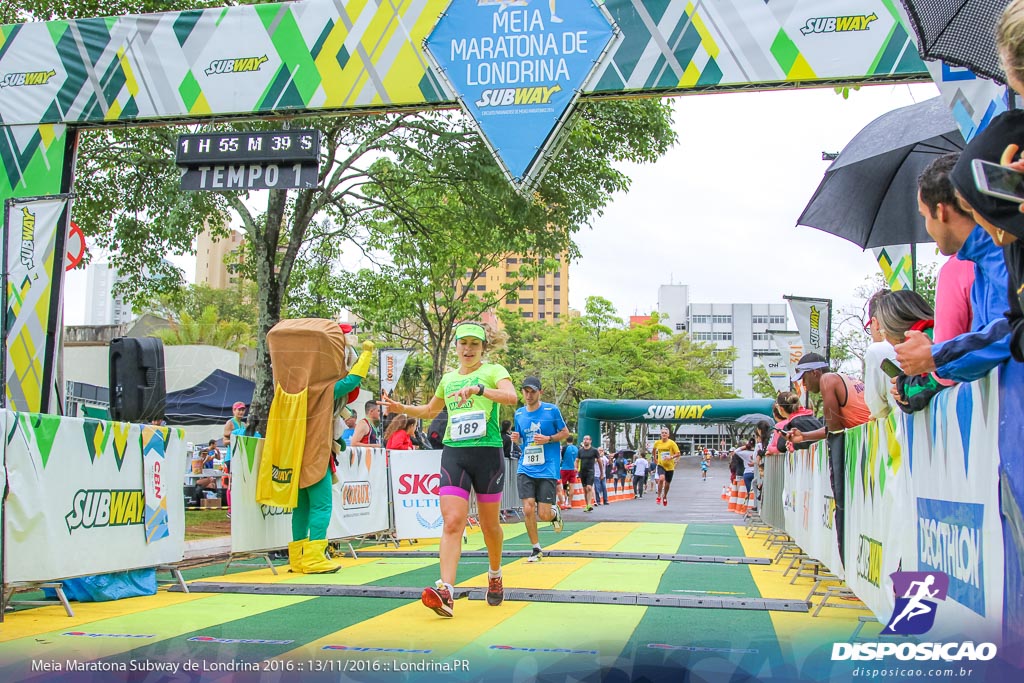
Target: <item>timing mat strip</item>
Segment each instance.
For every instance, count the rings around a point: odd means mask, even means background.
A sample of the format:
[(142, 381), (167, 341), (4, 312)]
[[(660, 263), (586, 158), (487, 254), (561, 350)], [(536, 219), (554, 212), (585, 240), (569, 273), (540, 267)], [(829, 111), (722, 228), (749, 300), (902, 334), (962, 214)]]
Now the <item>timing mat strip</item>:
[[(656, 560), (678, 562), (745, 564), (771, 565), (771, 559), (762, 557), (703, 555), (664, 553), (640, 553), (604, 551), (544, 549), (544, 557), (562, 557), (637, 560)], [(427, 557), (436, 558), (440, 555), (437, 551), (399, 551), (357, 551), (359, 558), (385, 558), (389, 557), (400, 558)], [(531, 550), (503, 550), (503, 556), (512, 557), (529, 557)], [(486, 551), (463, 551), (460, 557), (487, 557)]]
[[(792, 599), (705, 597), (642, 593), (628, 593), (604, 591), (585, 591), (506, 589), (504, 598), (509, 601), (559, 603), (637, 605), (651, 607), (666, 607), (808, 612), (807, 602)], [(324, 597), (329, 596), (371, 598), (384, 598), (418, 600), (422, 592), (422, 587), (369, 586), (250, 584), (227, 584), (199, 581), (189, 584), (190, 590), (197, 593), (222, 593)], [(452, 595), (456, 599), (467, 597), (471, 600), (484, 600), (486, 592), (478, 588), (455, 588)], [(181, 590), (177, 586), (170, 590)]]

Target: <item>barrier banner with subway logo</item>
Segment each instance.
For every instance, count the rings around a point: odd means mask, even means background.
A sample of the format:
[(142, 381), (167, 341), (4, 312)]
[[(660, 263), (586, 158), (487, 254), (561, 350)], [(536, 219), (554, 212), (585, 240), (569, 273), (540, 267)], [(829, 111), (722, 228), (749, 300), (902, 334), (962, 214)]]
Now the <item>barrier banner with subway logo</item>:
[(443, 526), (440, 505), (439, 491), (441, 450), (425, 451), (391, 451), (390, 473), (394, 504), (394, 523), (397, 539), (425, 538), (440, 538)]
[(993, 371), (987, 378), (971, 383), (957, 385), (938, 394), (928, 409), (906, 420), (906, 438), (910, 451), (907, 464), (910, 470), (912, 497), (909, 517), (914, 523), (913, 547), (908, 548), (903, 563), (903, 571), (941, 571), (949, 575), (949, 590), (929, 637), (940, 638), (969, 633), (975, 640), (1000, 642), (1004, 591), (1004, 549), (999, 502), (998, 446), (1000, 429), (998, 371)]
[(63, 274), (63, 253), (68, 217), (68, 197), (60, 196), (25, 201), (13, 199), (4, 205), (3, 314), (7, 323), (4, 327), (3, 406), (13, 411), (50, 412), (52, 400), (51, 389), (56, 357), (56, 341), (60, 325), (58, 310)]
[[(51, 580), (153, 566), (182, 560), (184, 549), (184, 507), (182, 495), (166, 495), (167, 535), (147, 541), (145, 523), (145, 493), (141, 425), (26, 413), (8, 413), (6, 434), (6, 460), (9, 490), (4, 515), (6, 582)], [(164, 457), (164, 470), (179, 473), (171, 490), (179, 491), (185, 466), (183, 437), (180, 429), (170, 429)]]
[[(337, 473), (338, 481), (332, 485), (333, 508), (327, 538), (336, 539), (380, 532), (389, 529), (387, 470), (386, 452), (380, 449), (350, 448), (342, 453)], [(238, 553), (262, 551), (284, 547), (292, 540), (292, 510), (256, 502), (257, 477), (265, 443), (265, 439), (235, 435), (232, 444), (231, 491), (232, 495), (231, 540), (232, 552)]]
[(909, 467), (909, 453), (905, 453), (900, 443), (904, 436), (903, 414), (892, 414), (888, 417), (846, 431), (846, 436), (847, 566), (846, 582), (883, 623), (892, 615), (895, 603), (891, 575), (902, 567), (906, 571), (904, 556), (911, 549), (908, 540), (913, 540), (906, 524), (893, 521), (911, 519), (913, 509)]
[(240, 553), (269, 550), (286, 546), (292, 540), (291, 523), (291, 509), (257, 502), (256, 496), (259, 466), (263, 453), (264, 439), (237, 435), (232, 437), (232, 455), (230, 484), (232, 497), (231, 522), (231, 548), (233, 553)]
[(840, 560), (836, 534), (833, 521), (834, 501), (829, 472), (828, 451), (825, 442), (819, 442), (804, 450), (797, 450), (779, 457), (785, 457), (785, 480), (783, 494), (783, 509), (786, 530), (807, 555), (822, 562), (839, 577), (844, 577), (844, 567)]
[(387, 531), (390, 527), (388, 504), (387, 455), (386, 450), (361, 447), (350, 447), (340, 453), (337, 471), (337, 480), (332, 489), (333, 503), (331, 519), (328, 529), (328, 538), (345, 538)]

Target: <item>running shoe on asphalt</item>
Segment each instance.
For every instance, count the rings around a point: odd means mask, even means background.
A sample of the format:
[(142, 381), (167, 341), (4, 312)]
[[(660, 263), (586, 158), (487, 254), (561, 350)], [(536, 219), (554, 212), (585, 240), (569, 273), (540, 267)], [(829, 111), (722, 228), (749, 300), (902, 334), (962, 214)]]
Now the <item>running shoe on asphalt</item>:
[(440, 580), (438, 580), (435, 587), (429, 587), (424, 590), (421, 596), (421, 602), (440, 616), (448, 618), (453, 617), (453, 599), (451, 590)]
[(656, 505), (661, 503), (661, 499), (660, 496), (656, 498)]
[(663, 506), (667, 506), (667, 498), (666, 498), (662, 500), (662, 502)]
[(526, 560), (531, 563), (540, 561), (543, 557), (543, 553), (541, 549), (537, 548), (533, 548), (531, 554)]
[(491, 606), (499, 606), (504, 600), (502, 576), (491, 578), (488, 579), (488, 588), (486, 594), (487, 603)]
[(588, 506), (586, 507), (585, 507), (584, 511), (589, 513), (593, 511), (593, 507), (592, 506)]
[(560, 512), (558, 507), (555, 507), (554, 510), (555, 516), (551, 523), (554, 531), (558, 533), (562, 532), (564, 525)]

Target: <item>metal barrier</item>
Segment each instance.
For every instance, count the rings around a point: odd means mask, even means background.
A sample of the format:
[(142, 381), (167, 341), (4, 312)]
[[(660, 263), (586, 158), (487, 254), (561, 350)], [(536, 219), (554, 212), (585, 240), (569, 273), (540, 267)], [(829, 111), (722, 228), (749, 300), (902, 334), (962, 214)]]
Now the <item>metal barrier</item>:
[(510, 516), (515, 516), (522, 520), (522, 505), (519, 497), (517, 483), (517, 476), (518, 460), (505, 458), (506, 465), (504, 486), (501, 501), (501, 513), (502, 521), (507, 521)]
[(769, 455), (764, 458), (765, 469), (761, 503), (760, 515), (764, 522), (778, 529), (785, 529), (785, 522), (783, 504), (783, 499), (785, 483), (785, 455)]

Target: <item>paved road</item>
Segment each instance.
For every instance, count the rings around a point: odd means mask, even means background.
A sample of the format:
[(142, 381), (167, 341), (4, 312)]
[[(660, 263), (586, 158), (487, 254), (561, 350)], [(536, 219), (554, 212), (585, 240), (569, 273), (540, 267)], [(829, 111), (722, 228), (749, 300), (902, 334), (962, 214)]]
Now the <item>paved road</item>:
[(729, 482), (728, 461), (716, 459), (712, 461), (707, 482), (701, 480), (699, 462), (696, 457), (682, 457), (678, 463), (669, 496), (669, 506), (656, 506), (654, 493), (648, 493), (640, 500), (628, 500), (597, 507), (590, 514), (578, 509), (563, 511), (563, 518), (568, 521), (610, 521), (712, 523), (741, 524), (742, 516), (728, 511), (726, 502), (721, 500), (721, 488)]

